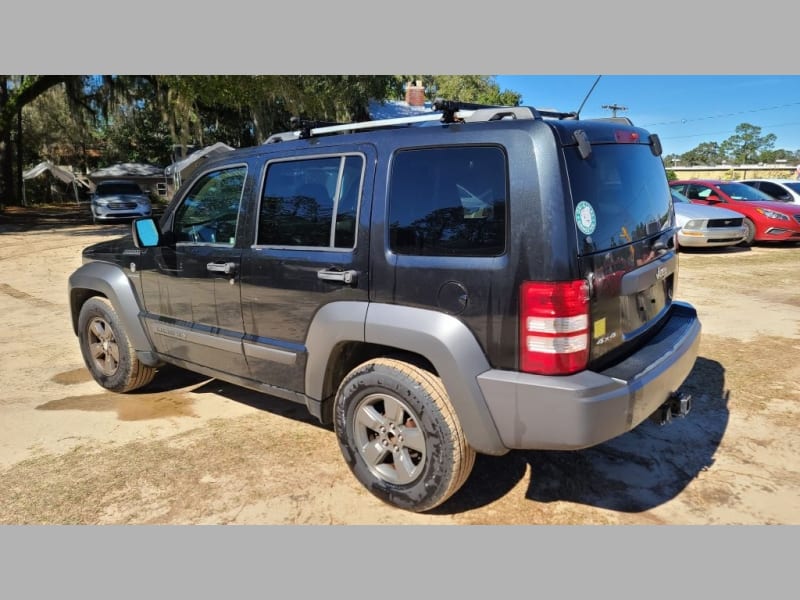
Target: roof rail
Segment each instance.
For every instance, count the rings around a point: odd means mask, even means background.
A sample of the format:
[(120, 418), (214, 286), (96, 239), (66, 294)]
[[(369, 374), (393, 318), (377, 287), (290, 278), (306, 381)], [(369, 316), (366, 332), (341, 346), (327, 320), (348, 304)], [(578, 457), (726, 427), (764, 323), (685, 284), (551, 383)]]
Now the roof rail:
[(438, 121), (447, 124), (461, 122), (483, 122), (507, 119), (541, 119), (546, 118), (569, 119), (578, 119), (577, 113), (564, 113), (547, 110), (538, 110), (532, 107), (501, 106), (465, 103), (436, 99), (433, 104), (434, 112), (411, 116), (350, 123), (332, 124), (292, 118), (292, 124), (298, 128), (291, 131), (273, 134), (263, 143), (267, 144), (288, 141), (338, 133), (349, 133), (358, 131), (405, 126), (421, 123)]

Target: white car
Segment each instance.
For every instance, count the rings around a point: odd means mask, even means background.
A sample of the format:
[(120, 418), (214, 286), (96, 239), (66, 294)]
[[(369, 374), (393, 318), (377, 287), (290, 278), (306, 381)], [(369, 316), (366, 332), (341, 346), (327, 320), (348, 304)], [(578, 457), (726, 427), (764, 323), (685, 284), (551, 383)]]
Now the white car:
[(747, 229), (743, 222), (743, 214), (722, 208), (692, 203), (687, 197), (676, 190), (671, 190), (676, 220), (676, 224), (679, 228), (677, 235), (677, 247), (712, 247), (736, 245), (744, 241), (747, 235)]
[(796, 204), (800, 204), (800, 180), (786, 179), (747, 179), (740, 182), (760, 190), (778, 201), (790, 202)]
[(122, 218), (129, 219), (140, 217), (148, 217), (152, 215), (151, 203), (147, 194), (134, 182), (126, 180), (109, 180), (98, 183), (91, 199), (91, 210), (94, 223), (100, 223)]

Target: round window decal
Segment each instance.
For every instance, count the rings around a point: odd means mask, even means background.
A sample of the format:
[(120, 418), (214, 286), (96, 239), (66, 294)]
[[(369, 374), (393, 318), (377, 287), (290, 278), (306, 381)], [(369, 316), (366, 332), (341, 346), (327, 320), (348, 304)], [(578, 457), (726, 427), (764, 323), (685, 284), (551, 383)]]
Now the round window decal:
[(584, 235), (590, 235), (596, 230), (596, 215), (592, 206), (588, 202), (582, 201), (576, 205), (575, 214), (575, 220), (578, 228)]

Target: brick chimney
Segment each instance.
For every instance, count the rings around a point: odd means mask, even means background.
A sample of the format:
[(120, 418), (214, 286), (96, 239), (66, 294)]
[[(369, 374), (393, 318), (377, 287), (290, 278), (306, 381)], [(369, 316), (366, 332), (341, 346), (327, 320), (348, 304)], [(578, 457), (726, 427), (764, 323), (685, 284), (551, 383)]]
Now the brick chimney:
[(405, 102), (410, 106), (424, 106), (425, 102), (425, 92), (422, 81), (418, 80), (414, 82), (410, 82), (406, 85), (405, 96)]

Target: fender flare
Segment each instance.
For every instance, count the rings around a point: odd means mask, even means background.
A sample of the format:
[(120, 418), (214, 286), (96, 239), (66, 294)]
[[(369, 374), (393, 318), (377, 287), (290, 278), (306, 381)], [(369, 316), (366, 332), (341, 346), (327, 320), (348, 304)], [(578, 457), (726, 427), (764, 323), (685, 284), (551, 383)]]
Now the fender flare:
[(78, 335), (78, 319), (82, 303), (89, 297), (96, 295), (105, 296), (111, 303), (117, 314), (134, 349), (142, 362), (151, 366), (158, 362), (155, 358), (150, 356), (155, 350), (139, 317), (141, 309), (138, 297), (131, 282), (120, 266), (99, 261), (82, 264), (68, 279), (68, 289), (73, 331)]
[(485, 454), (502, 455), (509, 451), (503, 443), (478, 383), (477, 376), (491, 369), (484, 353), (471, 331), (458, 318), (433, 310), (378, 303), (356, 302), (334, 302), (320, 309), (310, 327), (307, 342), (308, 357), (305, 376), (305, 392), (310, 398), (321, 399), (328, 359), (336, 345), (344, 341), (359, 341), (395, 348), (423, 356), (431, 362), (442, 380), (469, 443), (477, 451)]

